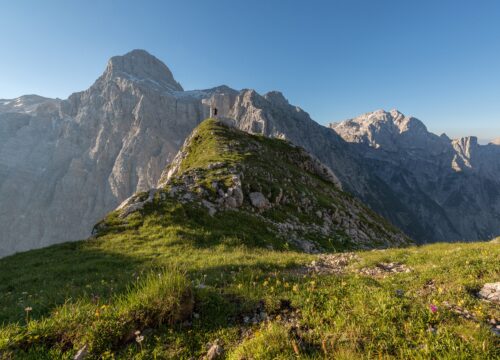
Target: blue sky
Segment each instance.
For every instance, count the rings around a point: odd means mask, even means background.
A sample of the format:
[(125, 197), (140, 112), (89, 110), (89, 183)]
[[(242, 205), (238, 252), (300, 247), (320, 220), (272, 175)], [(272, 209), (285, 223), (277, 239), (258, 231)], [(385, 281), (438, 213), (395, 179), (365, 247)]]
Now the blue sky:
[(82, 0), (14, 1), (0, 0), (0, 34), (2, 45), (0, 60), (0, 98), (10, 98), (29, 93), (65, 98), (71, 93), (85, 89), (101, 74), (109, 57), (138, 48), (146, 49), (165, 62), (185, 89), (205, 88), (222, 84), (237, 88), (253, 88), (260, 92), (276, 89), (282, 91), (290, 101), (308, 111), (315, 120), (321, 123), (340, 120), (381, 108), (388, 110), (394, 108), (421, 119), (436, 133), (446, 132), (451, 136), (474, 135), (487, 139), (500, 136), (500, 0), (458, 0), (407, 1), (403, 0), (280, 0), (220, 0), (138, 1)]

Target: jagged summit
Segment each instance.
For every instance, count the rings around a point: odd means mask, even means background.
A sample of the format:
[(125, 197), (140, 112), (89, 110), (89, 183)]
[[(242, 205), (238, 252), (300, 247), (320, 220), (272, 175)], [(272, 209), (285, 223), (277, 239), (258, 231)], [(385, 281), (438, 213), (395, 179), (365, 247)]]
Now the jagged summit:
[(28, 105), (38, 103), (43, 101), (50, 100), (51, 99), (35, 94), (26, 94), (28, 95), (23, 95), (17, 98), (11, 99), (0, 99), (0, 106), (4, 103), (9, 102), (22, 103)]
[(398, 110), (394, 109), (387, 111), (381, 109), (375, 111), (366, 113), (354, 118), (339, 122), (330, 125), (331, 128), (350, 126), (367, 129), (369, 128), (373, 129), (378, 126), (380, 128), (385, 127), (390, 130), (397, 131), (401, 133), (408, 131), (427, 131), (426, 126), (419, 120), (411, 116), (407, 116)]
[(44, 97), (34, 94), (24, 95), (14, 99), (0, 99), (0, 113), (3, 112), (21, 113), (30, 114), (35, 113), (39, 106), (45, 104), (50, 104), (46, 106), (48, 106), (56, 104), (60, 102), (60, 99), (53, 99)]
[(281, 106), (285, 106), (290, 105), (288, 101), (282, 93), (278, 91), (270, 91), (264, 95), (265, 98), (272, 103)]
[[(331, 126), (344, 140), (352, 144), (353, 150), (362, 153), (368, 164), (377, 175), (399, 192), (399, 198), (411, 206), (417, 203), (414, 219), (428, 223), (429, 228), (435, 229), (435, 239), (470, 239), (487, 238), (498, 232), (498, 216), (493, 204), (498, 203), (500, 196), (498, 189), (498, 174), (500, 170), (500, 149), (496, 146), (484, 146), (479, 144), (477, 137), (473, 136), (451, 139), (444, 134), (440, 136), (428, 131), (424, 124), (418, 120), (395, 111), (387, 112), (382, 110), (366, 114)], [(427, 211), (422, 211), (421, 204), (425, 204)], [(470, 208), (474, 208), (478, 211), (470, 212)]]
[(124, 77), (134, 81), (144, 81), (174, 91), (183, 91), (182, 86), (175, 80), (171, 71), (164, 63), (144, 50), (132, 50), (124, 55), (112, 57), (108, 62), (106, 70), (103, 76), (106, 80), (116, 77)]
[(389, 151), (393, 151), (397, 148), (399, 143), (403, 142), (408, 146), (428, 146), (430, 141), (432, 147), (437, 143), (440, 143), (443, 139), (433, 134), (429, 133), (425, 125), (419, 120), (413, 117), (405, 115), (398, 110), (394, 109), (388, 112), (384, 110), (379, 110), (363, 114), (355, 118), (328, 125), (348, 142), (363, 143), (367, 144), (375, 148), (382, 148)]

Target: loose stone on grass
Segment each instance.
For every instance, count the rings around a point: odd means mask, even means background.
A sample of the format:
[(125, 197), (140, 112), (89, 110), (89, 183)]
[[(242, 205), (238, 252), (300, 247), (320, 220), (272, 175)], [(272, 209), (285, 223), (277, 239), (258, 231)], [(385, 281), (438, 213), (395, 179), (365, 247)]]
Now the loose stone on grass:
[(205, 357), (206, 360), (212, 360), (221, 359), (224, 355), (224, 350), (222, 346), (220, 344), (220, 340), (218, 339), (213, 342), (213, 343), (210, 347)]
[(383, 277), (391, 274), (400, 273), (408, 273), (412, 271), (409, 267), (404, 264), (395, 262), (389, 263), (379, 263), (374, 267), (368, 268), (364, 268), (358, 271), (361, 274), (376, 277), (382, 276)]
[(479, 298), (483, 299), (484, 300), (496, 303), (500, 303), (500, 282), (495, 282), (497, 283), (486, 283), (483, 287), (479, 292), (478, 294)]
[(317, 260), (315, 260), (309, 264), (306, 268), (308, 272), (324, 275), (322, 274), (342, 274), (351, 262), (359, 260), (358, 256), (353, 253), (341, 253), (339, 254), (323, 254), (319, 255)]

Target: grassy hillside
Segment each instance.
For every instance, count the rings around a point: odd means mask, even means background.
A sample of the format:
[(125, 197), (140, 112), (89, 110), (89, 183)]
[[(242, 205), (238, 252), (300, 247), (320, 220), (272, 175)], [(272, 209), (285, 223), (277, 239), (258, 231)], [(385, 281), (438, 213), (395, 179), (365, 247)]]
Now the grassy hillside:
[[(298, 353), (300, 358), (436, 358), (463, 358), (492, 359), (499, 356), (499, 338), (493, 334), (489, 321), (500, 318), (499, 306), (479, 300), (475, 294), (484, 283), (499, 280), (500, 248), (491, 243), (435, 245), (400, 249), (358, 252), (339, 275), (335, 266), (332, 274), (312, 271), (305, 267), (318, 256), (288, 251), (267, 250), (243, 245), (233, 245), (234, 237), (219, 238), (215, 235), (201, 242), (173, 227), (105, 237), (96, 240), (62, 245), (17, 255), (0, 260), (0, 313), (3, 326), (0, 331), (0, 352), (4, 358), (70, 358), (86, 343), (95, 356), (105, 354), (119, 358), (196, 358), (206, 353), (208, 344), (219, 338), (228, 358), (241, 359), (246, 358), (269, 359), (278, 354), (285, 360)], [(379, 274), (359, 270), (390, 262), (404, 263), (412, 272)], [(468, 318), (454, 311), (456, 307), (469, 311), (474, 317)], [(135, 342), (134, 331), (144, 334), (143, 343)], [(182, 317), (182, 304), (188, 304), (187, 313)], [(189, 309), (192, 295), (193, 309)]]
[[(369, 243), (352, 240), (347, 231), (360, 238), (380, 236), (383, 240), (373, 242), (372, 246), (387, 246), (393, 239), (396, 246), (408, 242), (392, 226), (335, 187), (325, 174), (321, 174), (302, 151), (282, 141), (247, 136), (208, 120), (195, 132), (173, 165), (162, 189), (136, 196), (96, 226), (96, 238), (23, 253), (0, 260), (0, 359), (70, 359), (83, 348), (87, 359), (112, 359), (199, 359), (209, 351), (224, 350), (223, 359), (312, 359), (393, 358), (398, 359), (459, 358), (494, 359), (500, 356), (499, 337), (493, 333), (493, 322), (500, 319), (499, 305), (480, 300), (476, 294), (483, 284), (499, 280), (500, 247), (496, 243), (452, 244), (337, 253), (333, 251), (366, 248)], [(261, 192), (268, 199), (269, 205), (258, 210), (248, 199), (251, 192)], [(301, 246), (306, 240), (326, 254), (307, 254)], [(331, 224), (315, 214), (330, 214)], [(238, 183), (244, 197), (239, 199)]]

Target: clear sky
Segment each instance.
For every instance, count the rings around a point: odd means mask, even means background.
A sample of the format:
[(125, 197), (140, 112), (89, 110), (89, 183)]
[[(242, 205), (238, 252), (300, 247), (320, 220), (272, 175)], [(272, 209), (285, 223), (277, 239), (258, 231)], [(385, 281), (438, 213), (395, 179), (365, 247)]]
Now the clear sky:
[(293, 103), (308, 111), (315, 120), (321, 123), (342, 120), (369, 111), (394, 108), (423, 120), (431, 131), (452, 136), (473, 135), (488, 139), (500, 136), (500, 1), (495, 0), (244, 0), (112, 1), (108, 0), (0, 0), (0, 98), (11, 98), (30, 93), (65, 98), (73, 92), (85, 89), (102, 73), (108, 58), (138, 48), (145, 49), (165, 62), (185, 89), (205, 88), (223, 84), (236, 88), (253, 88), (260, 92), (278, 89)]

